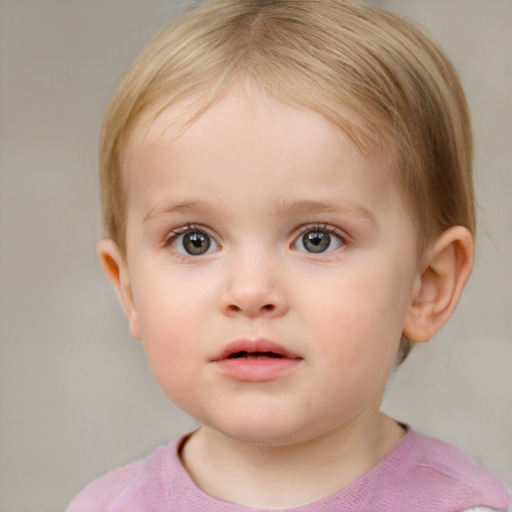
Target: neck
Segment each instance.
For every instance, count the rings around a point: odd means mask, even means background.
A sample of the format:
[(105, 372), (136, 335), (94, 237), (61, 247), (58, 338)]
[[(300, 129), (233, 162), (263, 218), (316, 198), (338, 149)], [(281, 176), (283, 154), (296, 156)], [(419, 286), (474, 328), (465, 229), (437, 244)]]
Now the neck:
[(365, 429), (344, 427), (336, 429), (304, 442), (290, 445), (269, 446), (248, 444), (231, 439), (208, 427), (201, 427), (187, 442), (182, 453), (183, 463), (192, 478), (202, 490), (217, 498), (247, 506), (275, 509), (296, 507), (310, 503), (333, 493), (349, 484), (368, 471), (398, 444), (404, 434), (403, 429), (389, 417), (379, 413), (373, 422), (364, 422), (370, 426)]

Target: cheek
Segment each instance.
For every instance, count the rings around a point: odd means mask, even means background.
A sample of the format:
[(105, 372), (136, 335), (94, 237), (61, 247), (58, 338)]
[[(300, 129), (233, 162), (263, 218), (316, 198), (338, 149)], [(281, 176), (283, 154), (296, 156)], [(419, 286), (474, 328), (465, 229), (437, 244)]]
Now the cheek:
[(216, 284), (214, 279), (208, 278), (207, 272), (199, 272), (191, 268), (178, 270), (170, 269), (165, 261), (160, 265), (153, 263), (152, 265), (145, 265), (134, 278), (134, 295), (141, 333), (148, 360), (156, 379), (168, 395), (174, 386), (178, 389), (192, 385), (200, 365), (205, 363), (208, 357), (210, 344), (217, 333), (214, 314), (216, 306)]
[(193, 319), (197, 317), (202, 308), (202, 304), (209, 299), (211, 294), (208, 288), (208, 281), (198, 277), (194, 278), (192, 273), (173, 270), (164, 257), (157, 259), (146, 258), (151, 264), (141, 265), (133, 275), (132, 285), (135, 304), (144, 338), (160, 338), (159, 333), (173, 337), (194, 325)]
[(160, 380), (160, 374), (167, 375), (171, 379), (179, 371), (183, 362), (194, 348), (195, 342), (192, 330), (197, 312), (191, 305), (196, 303), (192, 300), (187, 300), (186, 290), (180, 289), (179, 283), (167, 280), (164, 274), (155, 269), (140, 272), (143, 280), (133, 279), (133, 288), (134, 300), (142, 339), (148, 360), (157, 380)]
[(330, 354), (334, 365), (348, 367), (357, 363), (366, 352), (371, 352), (377, 360), (380, 357), (394, 358), (394, 350), (398, 348), (406, 310), (404, 296), (404, 287), (393, 268), (388, 265), (366, 265), (364, 271), (350, 274), (315, 287), (314, 297), (310, 297), (308, 304), (312, 322), (309, 326), (310, 336), (318, 338), (321, 352), (324, 357)]
[(197, 324), (197, 318), (192, 315), (190, 311), (185, 314), (179, 314), (180, 308), (178, 303), (169, 304), (165, 307), (160, 308), (156, 307), (151, 311), (146, 311), (142, 325), (142, 338), (147, 360), (156, 381), (161, 389), (174, 404), (189, 413), (194, 414), (189, 409), (190, 405), (197, 402), (196, 390), (201, 389), (195, 379), (200, 375), (201, 352), (198, 347), (200, 341), (197, 330), (192, 327)]

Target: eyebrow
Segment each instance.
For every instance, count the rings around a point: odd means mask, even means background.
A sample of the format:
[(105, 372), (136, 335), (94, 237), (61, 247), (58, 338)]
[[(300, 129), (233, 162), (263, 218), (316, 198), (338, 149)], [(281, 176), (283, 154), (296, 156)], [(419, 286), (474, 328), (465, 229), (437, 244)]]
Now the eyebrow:
[(220, 211), (224, 209), (224, 208), (220, 202), (218, 204), (203, 200), (187, 200), (183, 201), (171, 201), (162, 205), (158, 205), (150, 209), (149, 210), (144, 217), (144, 222), (156, 218), (178, 212), (197, 211), (203, 212)]
[(328, 201), (310, 200), (306, 200), (288, 201), (284, 200), (279, 202), (277, 206), (277, 210), (279, 214), (292, 216), (297, 214), (304, 213), (310, 214), (321, 213), (346, 214), (352, 215), (359, 218), (377, 224), (376, 218), (372, 211), (360, 204), (344, 203), (336, 203)]
[[(338, 204), (329, 201), (311, 200), (281, 200), (277, 202), (276, 209), (277, 214), (284, 216), (292, 216), (300, 214), (317, 214), (322, 213), (345, 214), (351, 215), (374, 224), (377, 223), (375, 215), (369, 209), (362, 205), (345, 203)], [(226, 207), (220, 202), (214, 202), (203, 200), (185, 200), (183, 201), (173, 201), (151, 208), (144, 217), (144, 222), (156, 218), (178, 212), (182, 213), (189, 211), (203, 212), (208, 213), (212, 212), (221, 213)]]

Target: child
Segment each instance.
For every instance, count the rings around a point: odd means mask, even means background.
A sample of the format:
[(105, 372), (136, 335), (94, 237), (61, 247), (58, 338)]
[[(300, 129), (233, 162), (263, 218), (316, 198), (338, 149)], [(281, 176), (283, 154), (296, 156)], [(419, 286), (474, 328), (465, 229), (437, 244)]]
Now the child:
[(417, 28), (396, 15), (349, 0), (214, 0), (177, 21), (158, 36), (132, 65), (116, 91), (103, 125), (100, 158), (105, 237), (97, 246), (102, 265), (118, 293), (133, 336), (143, 341), (154, 376), (168, 397), (202, 426), (142, 460), (108, 473), (81, 492), (68, 508), (68, 512), (297, 510), (304, 511), (415, 511), (508, 510), (511, 496), (502, 481), (450, 445), (423, 435), (379, 412), (386, 383), (395, 363), (404, 360), (414, 343), (428, 342), (450, 317), (472, 268), (475, 223), (471, 174), (471, 134), (467, 106), (456, 73), (444, 54)]

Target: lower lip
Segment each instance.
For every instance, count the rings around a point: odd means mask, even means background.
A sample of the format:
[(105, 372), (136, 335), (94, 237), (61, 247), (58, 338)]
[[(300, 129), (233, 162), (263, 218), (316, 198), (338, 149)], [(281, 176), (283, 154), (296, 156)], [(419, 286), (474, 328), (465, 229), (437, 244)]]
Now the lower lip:
[(299, 366), (303, 359), (298, 358), (258, 358), (254, 359), (248, 358), (237, 358), (233, 359), (225, 359), (213, 362), (222, 373), (235, 379), (252, 382), (261, 382), (273, 380), (286, 374)]

